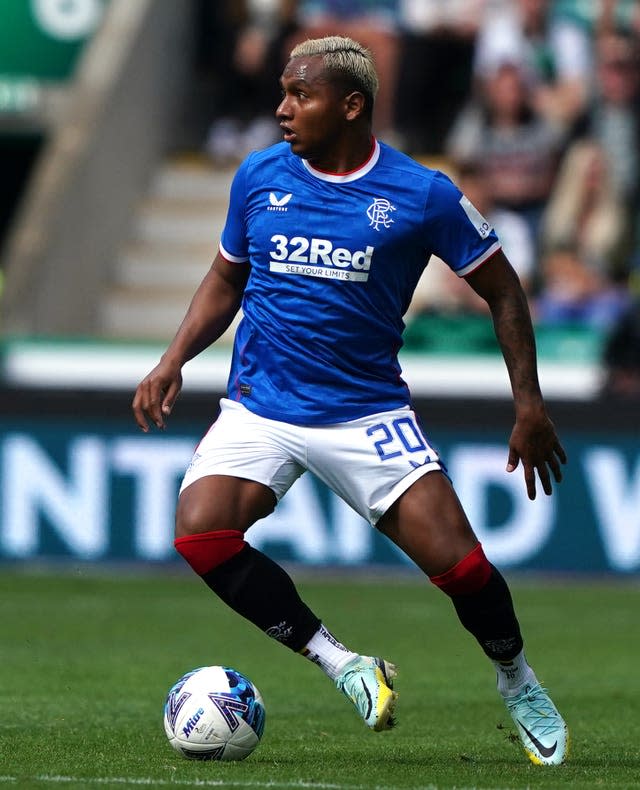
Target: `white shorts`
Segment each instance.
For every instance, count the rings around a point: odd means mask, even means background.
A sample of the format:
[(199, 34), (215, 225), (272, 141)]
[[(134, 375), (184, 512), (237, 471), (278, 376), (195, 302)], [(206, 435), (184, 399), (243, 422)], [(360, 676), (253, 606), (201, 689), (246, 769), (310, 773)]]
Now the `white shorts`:
[(418, 424), (415, 413), (408, 407), (393, 410), (338, 424), (315, 426), (300, 426), (265, 418), (255, 414), (239, 403), (225, 398), (220, 400), (221, 413), (197, 447), (183, 480), (181, 490), (202, 477), (219, 474), (243, 478), (262, 483), (272, 489), (277, 500), (281, 499), (298, 477), (308, 469), (371, 524), (375, 524), (397, 498), (425, 473), (444, 469), (438, 454), (429, 444)]

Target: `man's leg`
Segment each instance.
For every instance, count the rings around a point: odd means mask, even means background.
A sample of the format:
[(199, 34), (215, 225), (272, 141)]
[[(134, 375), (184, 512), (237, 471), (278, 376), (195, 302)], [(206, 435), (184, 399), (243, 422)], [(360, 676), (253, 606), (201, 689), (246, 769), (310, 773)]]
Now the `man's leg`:
[(472, 530), (449, 480), (440, 472), (430, 472), (417, 480), (391, 507), (375, 526), (395, 543), (427, 574), (431, 581), (450, 597), (462, 624), (477, 640), (497, 671), (498, 687), (515, 722), (526, 752), (533, 762), (541, 764), (558, 764), (564, 761), (568, 747), (568, 736), (565, 724), (536, 678), (524, 655), (523, 642), (509, 589), (502, 575), (487, 559)]
[(382, 659), (363, 657), (349, 650), (335, 638), (301, 599), (291, 578), (279, 565), (247, 543), (243, 535), (253, 523), (271, 513), (275, 506), (275, 496), (267, 486), (245, 479), (222, 475), (209, 475), (196, 480), (185, 488), (180, 495), (176, 517), (176, 549), (203, 580), (224, 602), (271, 637), (317, 664), (351, 700), (369, 727), (377, 731), (391, 728), (396, 695), (391, 689), (396, 667)]
[(267, 486), (244, 479), (221, 475), (208, 475), (197, 480), (183, 490), (180, 496), (176, 516), (176, 549), (210, 588), (229, 606), (269, 635), (295, 651), (303, 649), (319, 627), (320, 621), (300, 598), (290, 577), (279, 565), (245, 541), (244, 534), (251, 525), (271, 512), (275, 505), (275, 496)]

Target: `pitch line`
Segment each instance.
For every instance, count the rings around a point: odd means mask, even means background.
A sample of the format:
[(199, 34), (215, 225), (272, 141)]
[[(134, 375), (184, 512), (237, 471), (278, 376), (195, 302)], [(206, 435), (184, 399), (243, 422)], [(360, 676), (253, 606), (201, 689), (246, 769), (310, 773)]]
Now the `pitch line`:
[[(147, 777), (79, 777), (56, 775), (41, 775), (30, 777), (19, 777), (0, 775), (0, 784), (11, 784), (27, 780), (44, 783), (59, 784), (109, 785), (161, 787), (214, 788), (224, 787), (253, 788), (287, 788), (305, 790), (397, 790), (388, 786), (355, 785), (315, 782), (301, 780), (295, 781), (279, 781), (275, 780), (263, 781), (241, 781), (224, 779), (198, 780), (170, 780)], [(409, 788), (405, 790), (438, 790), (437, 786), (432, 785)], [(475, 790), (475, 788), (468, 788), (465, 790)]]

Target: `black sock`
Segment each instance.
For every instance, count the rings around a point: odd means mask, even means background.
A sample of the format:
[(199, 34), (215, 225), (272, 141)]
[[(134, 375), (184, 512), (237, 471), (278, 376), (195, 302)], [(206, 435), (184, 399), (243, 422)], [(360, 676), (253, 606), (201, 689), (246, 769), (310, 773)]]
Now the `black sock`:
[(206, 584), (231, 608), (254, 624), (268, 635), (297, 652), (304, 648), (319, 627), (321, 622), (301, 599), (291, 578), (280, 566), (265, 555), (247, 544), (242, 550), (230, 559), (202, 576)]
[(508, 661), (515, 657), (522, 649), (523, 643), (510, 592), (506, 582), (498, 570), (492, 565), (492, 574), (484, 587), (476, 593), (450, 596), (462, 624), (477, 640), (488, 657), (496, 661)]

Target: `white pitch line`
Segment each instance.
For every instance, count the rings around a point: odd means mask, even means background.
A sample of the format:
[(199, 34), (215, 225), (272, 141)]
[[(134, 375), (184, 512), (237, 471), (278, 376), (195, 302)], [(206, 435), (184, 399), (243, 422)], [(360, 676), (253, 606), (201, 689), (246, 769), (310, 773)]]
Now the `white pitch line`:
[(234, 787), (287, 788), (308, 788), (312, 790), (367, 790), (359, 787), (322, 783), (309, 783), (302, 781), (297, 782), (259, 781), (244, 781), (220, 779), (204, 780), (167, 780), (150, 778), (112, 777), (78, 778), (74, 777), (41, 775), (33, 778), (38, 781), (64, 784), (78, 781), (96, 785), (116, 784), (142, 786), (163, 787), (177, 786), (182, 787)]
[[(348, 785), (329, 783), (313, 782), (301, 780), (295, 781), (237, 781), (225, 779), (215, 780), (170, 780), (147, 777), (138, 778), (132, 777), (78, 777), (55, 775), (40, 775), (27, 778), (33, 781), (56, 784), (113, 785), (163, 787), (177, 787), (214, 788), (218, 787), (287, 788), (299, 788), (303, 790), (396, 790), (392, 787), (364, 785)], [(15, 783), (25, 779), (12, 776), (0, 776), (0, 783)], [(437, 786), (432, 785), (409, 788), (406, 790), (438, 790)], [(475, 788), (467, 788), (467, 790), (475, 790)]]

